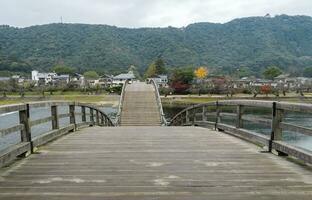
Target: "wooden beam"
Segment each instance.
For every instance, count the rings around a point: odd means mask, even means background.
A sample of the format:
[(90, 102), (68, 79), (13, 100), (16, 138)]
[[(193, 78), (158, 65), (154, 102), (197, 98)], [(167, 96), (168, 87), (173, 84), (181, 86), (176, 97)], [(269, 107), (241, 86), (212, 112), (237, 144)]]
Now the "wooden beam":
[(82, 120), (82, 122), (86, 122), (86, 107), (85, 106), (81, 106)]
[(57, 106), (51, 106), (51, 110), (52, 122), (52, 129), (54, 130), (59, 129), (59, 122), (58, 111)]

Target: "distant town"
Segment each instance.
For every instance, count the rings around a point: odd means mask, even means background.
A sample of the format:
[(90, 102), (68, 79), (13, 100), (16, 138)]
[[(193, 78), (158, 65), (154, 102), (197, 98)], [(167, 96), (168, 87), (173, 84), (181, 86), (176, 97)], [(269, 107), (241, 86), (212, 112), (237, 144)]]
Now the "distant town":
[[(204, 69), (202, 78), (194, 73), (194, 77), (189, 78), (189, 80), (185, 80), (185, 74), (193, 72), (178, 71), (179, 75), (173, 73), (169, 78), (167, 74), (156, 74), (146, 77), (146, 80), (154, 80), (160, 88), (160, 92), (164, 95), (177, 94), (224, 94), (231, 97), (236, 94), (243, 93), (250, 94), (255, 97), (259, 94), (274, 94), (276, 97), (281, 95), (285, 96), (290, 92), (295, 92), (304, 97), (304, 92), (309, 92), (312, 88), (312, 78), (304, 77), (292, 77), (288, 74), (281, 74), (275, 77), (271, 80), (267, 79), (262, 79), (254, 77), (247, 77), (235, 78), (227, 76), (220, 76), (208, 75), (208, 69)], [(10, 92), (17, 92), (24, 93), (25, 91), (37, 89), (39, 91), (51, 92), (58, 90), (81, 90), (89, 92), (103, 90), (110, 92), (118, 92), (126, 81), (132, 82), (139, 79), (131, 69), (127, 72), (115, 75), (104, 75), (100, 76), (88, 73), (87, 77), (79, 73), (65, 74), (59, 74), (55, 72), (42, 72), (35, 70), (33, 70), (28, 78), (18, 75), (14, 75), (10, 77), (0, 77), (0, 92), (2, 92), (3, 96)]]

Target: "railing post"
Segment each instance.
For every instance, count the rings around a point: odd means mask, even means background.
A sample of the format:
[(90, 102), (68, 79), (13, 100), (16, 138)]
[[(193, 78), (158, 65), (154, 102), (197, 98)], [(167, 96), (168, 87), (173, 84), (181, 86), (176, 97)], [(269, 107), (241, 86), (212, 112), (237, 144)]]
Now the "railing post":
[(192, 113), (192, 125), (194, 126), (195, 125), (196, 117), (196, 109), (193, 108)]
[[(277, 102), (273, 102), (272, 113), (272, 119), (271, 132), (271, 136), (269, 146), (269, 151), (271, 152), (273, 147), (272, 146), (273, 141), (278, 140), (282, 140), (282, 129), (280, 125), (283, 119), (284, 111), (282, 110), (277, 108)], [(286, 156), (288, 155), (282, 152), (277, 151), (279, 156)]]
[(81, 106), (82, 118), (82, 122), (86, 122), (86, 107), (85, 106)]
[(207, 107), (203, 106), (202, 109), (202, 121), (207, 121), (206, 113), (207, 111)]
[(99, 120), (100, 120), (99, 116), (99, 112), (100, 111), (96, 110), (96, 125), (98, 125), (99, 127), (100, 123)]
[(58, 129), (59, 129), (59, 123), (58, 112), (57, 107), (58, 106), (55, 105), (51, 106), (51, 110), (52, 122), (52, 128), (53, 130)]
[[(24, 110), (19, 111), (19, 115), (20, 125), (21, 123), (24, 127), (21, 131), (21, 142), (29, 142), (30, 144), (30, 152), (33, 153), (33, 148), (31, 136), (31, 129), (29, 124), (30, 116), (29, 104), (26, 104), (26, 109)], [(21, 155), (24, 156), (28, 153)]]
[(109, 126), (109, 121), (107, 117), (105, 117), (105, 126)]
[(219, 124), (221, 120), (220, 117), (220, 110), (219, 103), (220, 102), (216, 101), (216, 113), (215, 126), (215, 130), (219, 129), (217, 128), (218, 126), (218, 122)]
[(103, 114), (101, 114), (101, 126), (105, 126), (105, 118)]
[(236, 128), (243, 128), (243, 122), (242, 118), (243, 112), (244, 107), (241, 105), (237, 105), (237, 109), (236, 114), (237, 114), (236, 119)]
[(186, 125), (189, 125), (190, 121), (189, 110), (187, 110), (186, 113), (185, 117), (186, 119)]
[(94, 115), (93, 108), (90, 108), (90, 118), (91, 126), (94, 126)]
[(75, 113), (75, 105), (69, 105), (69, 109), (70, 119), (70, 124), (74, 124), (74, 132), (76, 130), (76, 126)]

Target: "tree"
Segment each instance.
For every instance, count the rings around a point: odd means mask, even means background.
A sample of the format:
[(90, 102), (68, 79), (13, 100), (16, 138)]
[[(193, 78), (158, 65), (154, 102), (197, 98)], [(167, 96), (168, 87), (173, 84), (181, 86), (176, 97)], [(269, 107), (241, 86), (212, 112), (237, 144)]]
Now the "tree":
[(268, 95), (268, 94), (272, 92), (272, 87), (269, 85), (262, 85), (260, 88), (261, 93), (266, 95), (267, 97)]
[(304, 70), (304, 76), (307, 77), (312, 77), (312, 67), (306, 67)]
[(53, 67), (52, 70), (53, 71), (58, 74), (72, 74), (74, 73), (74, 69), (71, 67), (63, 65), (57, 65)]
[(203, 86), (202, 81), (205, 80), (203, 79), (207, 77), (208, 73), (208, 69), (205, 67), (201, 67), (197, 68), (194, 72), (194, 74), (197, 78), (198, 80), (199, 78), (199, 84), (198, 93), (199, 97), (201, 94), (202, 84)]
[(194, 78), (194, 74), (193, 69), (189, 68), (185, 68), (187, 69), (174, 69), (172, 74), (170, 78), (171, 86), (174, 90), (175, 92), (180, 93), (184, 92), (191, 87), (190, 86), (190, 85)]
[(164, 62), (161, 57), (158, 57), (157, 60), (150, 64), (147, 70), (146, 69), (145, 78), (147, 78), (152, 77), (157, 75), (166, 74), (167, 71), (166, 70)]
[(156, 73), (159, 75), (167, 73), (166, 72), (165, 64), (162, 58), (161, 57), (160, 55), (155, 62)]
[(135, 76), (138, 80), (141, 80), (142, 79), (141, 75), (138, 70), (136, 66), (132, 65), (131, 65), (128, 70), (128, 71), (132, 71)]
[(99, 77), (98, 73), (94, 71), (88, 71), (83, 74), (85, 78), (85, 79), (90, 80), (98, 79)]
[(156, 72), (156, 66), (154, 64), (154, 63), (150, 65), (145, 73), (144, 77), (147, 78), (153, 77), (153, 76), (157, 75)]
[(281, 69), (275, 66), (270, 67), (266, 68), (266, 69), (263, 73), (264, 77), (267, 79), (273, 80), (276, 77), (282, 74), (282, 73)]
[(194, 71), (195, 76), (199, 79), (203, 79), (207, 77), (208, 73), (208, 69), (205, 67), (200, 67)]

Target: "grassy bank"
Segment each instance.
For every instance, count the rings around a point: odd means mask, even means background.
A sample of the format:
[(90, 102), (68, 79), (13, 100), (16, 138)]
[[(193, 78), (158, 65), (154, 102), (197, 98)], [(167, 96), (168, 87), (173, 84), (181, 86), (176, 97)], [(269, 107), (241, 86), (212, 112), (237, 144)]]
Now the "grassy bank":
[(251, 95), (242, 94), (236, 95), (232, 97), (228, 97), (225, 95), (204, 95), (200, 96), (196, 95), (175, 95), (164, 97), (162, 97), (162, 102), (164, 106), (180, 107), (181, 106), (183, 107), (191, 105), (196, 104), (211, 102), (219, 100), (235, 100), (244, 99), (257, 100), (278, 101), (298, 102), (303, 103), (312, 103), (312, 95), (311, 93), (307, 94), (306, 93), (304, 97), (299, 96), (298, 94), (292, 93), (288, 95), (284, 97), (284, 96), (277, 97), (272, 95), (267, 96), (265, 95), (260, 95), (255, 98)]
[(11, 94), (6, 97), (1, 97), (0, 100), (0, 105), (14, 104), (19, 103), (23, 103), (39, 101), (74, 101), (86, 103), (91, 103), (101, 105), (109, 105), (116, 106), (116, 104), (118, 104), (119, 99), (119, 95), (110, 95), (106, 94), (94, 95), (81, 94), (73, 92), (73, 93), (58, 94), (58, 93), (52, 94), (54, 95), (45, 94), (45, 96), (41, 95), (33, 94), (29, 94), (24, 97), (23, 98), (17, 95), (13, 94)]

